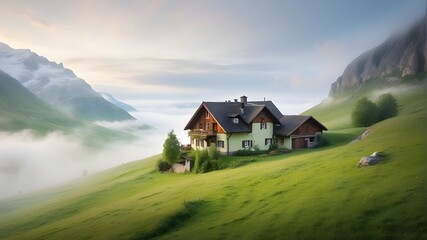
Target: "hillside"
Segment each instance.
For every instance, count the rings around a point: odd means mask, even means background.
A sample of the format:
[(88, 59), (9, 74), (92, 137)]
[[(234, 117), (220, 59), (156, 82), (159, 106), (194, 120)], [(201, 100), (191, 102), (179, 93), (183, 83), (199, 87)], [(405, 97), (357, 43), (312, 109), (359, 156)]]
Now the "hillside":
[(424, 17), (411, 27), (403, 32), (399, 33), (395, 33), (391, 36), (383, 43), (376, 47), (362, 54), (351, 62), (346, 68), (341, 76), (331, 85), (330, 96), (334, 96), (338, 92), (346, 90), (353, 86), (357, 86), (368, 80), (389, 76), (395, 79), (399, 79), (406, 76), (411, 76), (422, 73), (427, 71), (427, 63), (426, 18)]
[(91, 121), (117, 121), (134, 119), (132, 116), (122, 109), (107, 101), (99, 94), (93, 90), (91, 86), (82, 79), (78, 78), (70, 69), (65, 68), (62, 64), (58, 64), (50, 61), (46, 58), (38, 55), (30, 50), (14, 49), (5, 44), (0, 43), (0, 69), (19, 81), (22, 85), (28, 89), (35, 95), (47, 103), (56, 110), (75, 118)]
[[(363, 87), (339, 96), (308, 111), (323, 122), (330, 130), (324, 134), (325, 145), (317, 149), (296, 151), (289, 154), (270, 157), (234, 157), (234, 160), (247, 160), (251, 158), (252, 162), (241, 167), (202, 174), (161, 174), (154, 171), (158, 156), (124, 165), (54, 189), (22, 196), (0, 202), (0, 239), (151, 239), (364, 239), (427, 239), (427, 231), (426, 150), (427, 87), (425, 75), (418, 78), (408, 78), (385, 89), (382, 79), (370, 81)], [(366, 138), (354, 144), (347, 144), (366, 129), (360, 128), (351, 128), (348, 114), (357, 99), (364, 96), (372, 98), (385, 91), (391, 91), (399, 101), (399, 116), (375, 124)], [(356, 168), (358, 159), (375, 151), (384, 151), (385, 160), (374, 167)]]
[(30, 129), (34, 132), (42, 135), (54, 131), (60, 131), (66, 134), (73, 134), (78, 129), (80, 134), (79, 138), (81, 138), (87, 143), (91, 145), (95, 145), (122, 139), (133, 139), (131, 135), (108, 129), (98, 126), (89, 122), (82, 121), (71, 118), (66, 115), (55, 110), (37, 97), (24, 87), (15, 79), (0, 70), (0, 131), (13, 132), (21, 131), (25, 129)]

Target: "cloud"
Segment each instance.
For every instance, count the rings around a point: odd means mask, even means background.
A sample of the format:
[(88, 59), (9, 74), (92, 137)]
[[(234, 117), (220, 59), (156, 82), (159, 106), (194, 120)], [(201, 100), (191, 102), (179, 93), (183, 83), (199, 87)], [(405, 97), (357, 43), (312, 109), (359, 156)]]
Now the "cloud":
[(71, 136), (66, 136), (58, 132), (53, 132), (43, 137), (39, 137), (28, 130), (16, 133), (8, 133), (0, 132), (0, 198), (36, 190), (62, 183), (69, 180), (82, 177), (87, 173), (91, 174), (98, 171), (120, 165), (127, 162), (140, 159), (160, 153), (163, 140), (166, 133), (160, 130), (154, 131), (139, 131), (140, 139), (130, 143), (119, 143), (111, 144), (97, 151), (85, 147), (78, 138)]

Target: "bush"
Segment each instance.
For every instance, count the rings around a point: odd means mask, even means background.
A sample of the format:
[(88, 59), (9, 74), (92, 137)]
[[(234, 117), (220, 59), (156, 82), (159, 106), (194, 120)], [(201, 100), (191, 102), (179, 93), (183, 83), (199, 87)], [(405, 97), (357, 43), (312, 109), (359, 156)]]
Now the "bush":
[(220, 155), (220, 153), (215, 143), (211, 143), (210, 147), (209, 148), (208, 155), (209, 153), (209, 159), (213, 160), (214, 159), (219, 159)]
[(242, 149), (237, 151), (235, 155), (238, 156), (252, 156), (256, 155), (265, 154), (269, 152), (268, 150), (258, 150), (260, 149), (256, 146), (252, 149)]
[(270, 145), (269, 148), (270, 152), (272, 150), (278, 150), (279, 146), (277, 143), (274, 143)]
[(357, 103), (355, 108), (352, 114), (352, 119), (354, 126), (359, 127), (367, 127), (377, 122), (378, 116), (378, 108), (374, 103), (370, 101), (365, 97), (365, 98), (360, 99)]
[(377, 103), (378, 109), (378, 121), (381, 121), (398, 115), (398, 106), (397, 101), (392, 94), (388, 93), (389, 94), (382, 94), (379, 98), (379, 99)]
[(156, 164), (157, 166), (158, 171), (163, 172), (169, 171), (171, 169), (171, 165), (167, 162), (166, 162), (161, 159), (159, 159)]
[(194, 150), (194, 152), (190, 155), (193, 155), (195, 160), (193, 169), (193, 173), (202, 173), (206, 171), (208, 163), (205, 162), (209, 162), (209, 157), (207, 149), (205, 150)]

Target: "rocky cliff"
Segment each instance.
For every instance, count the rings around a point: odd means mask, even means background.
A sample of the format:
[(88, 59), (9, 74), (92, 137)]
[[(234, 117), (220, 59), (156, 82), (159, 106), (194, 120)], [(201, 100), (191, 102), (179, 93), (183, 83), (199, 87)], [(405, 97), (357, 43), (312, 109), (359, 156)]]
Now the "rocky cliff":
[(427, 71), (427, 63), (426, 59), (427, 55), (426, 38), (426, 18), (424, 17), (406, 31), (402, 33), (394, 34), (390, 37), (382, 44), (362, 54), (350, 63), (346, 68), (343, 73), (331, 86), (329, 95), (333, 95), (337, 92), (362, 83), (367, 80), (374, 78), (392, 75), (401, 77), (416, 74)]

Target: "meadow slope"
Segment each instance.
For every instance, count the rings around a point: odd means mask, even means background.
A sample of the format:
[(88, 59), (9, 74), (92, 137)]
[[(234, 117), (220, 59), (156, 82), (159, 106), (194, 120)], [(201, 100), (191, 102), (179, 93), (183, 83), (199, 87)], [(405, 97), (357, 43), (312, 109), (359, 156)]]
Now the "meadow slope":
[[(340, 95), (332, 102), (322, 104), (308, 111), (323, 122), (331, 130), (324, 134), (325, 142), (321, 148), (297, 151), (284, 155), (267, 157), (238, 157), (243, 160), (251, 158), (255, 161), (241, 167), (202, 174), (160, 174), (154, 170), (157, 156), (124, 165), (53, 189), (17, 197), (0, 202), (0, 239), (235, 239), (427, 239), (427, 191), (426, 186), (427, 132), (426, 85), (424, 80), (410, 80), (406, 88), (393, 86), (403, 91), (393, 91), (399, 102), (400, 116), (373, 125), (367, 138), (353, 144), (347, 144), (366, 129), (360, 128), (351, 128), (348, 115), (355, 100), (363, 96), (375, 97), (378, 92), (385, 91), (384, 87), (367, 85), (355, 91), (352, 99)], [(374, 167), (357, 168), (358, 159), (375, 151), (385, 152), (385, 160)]]

